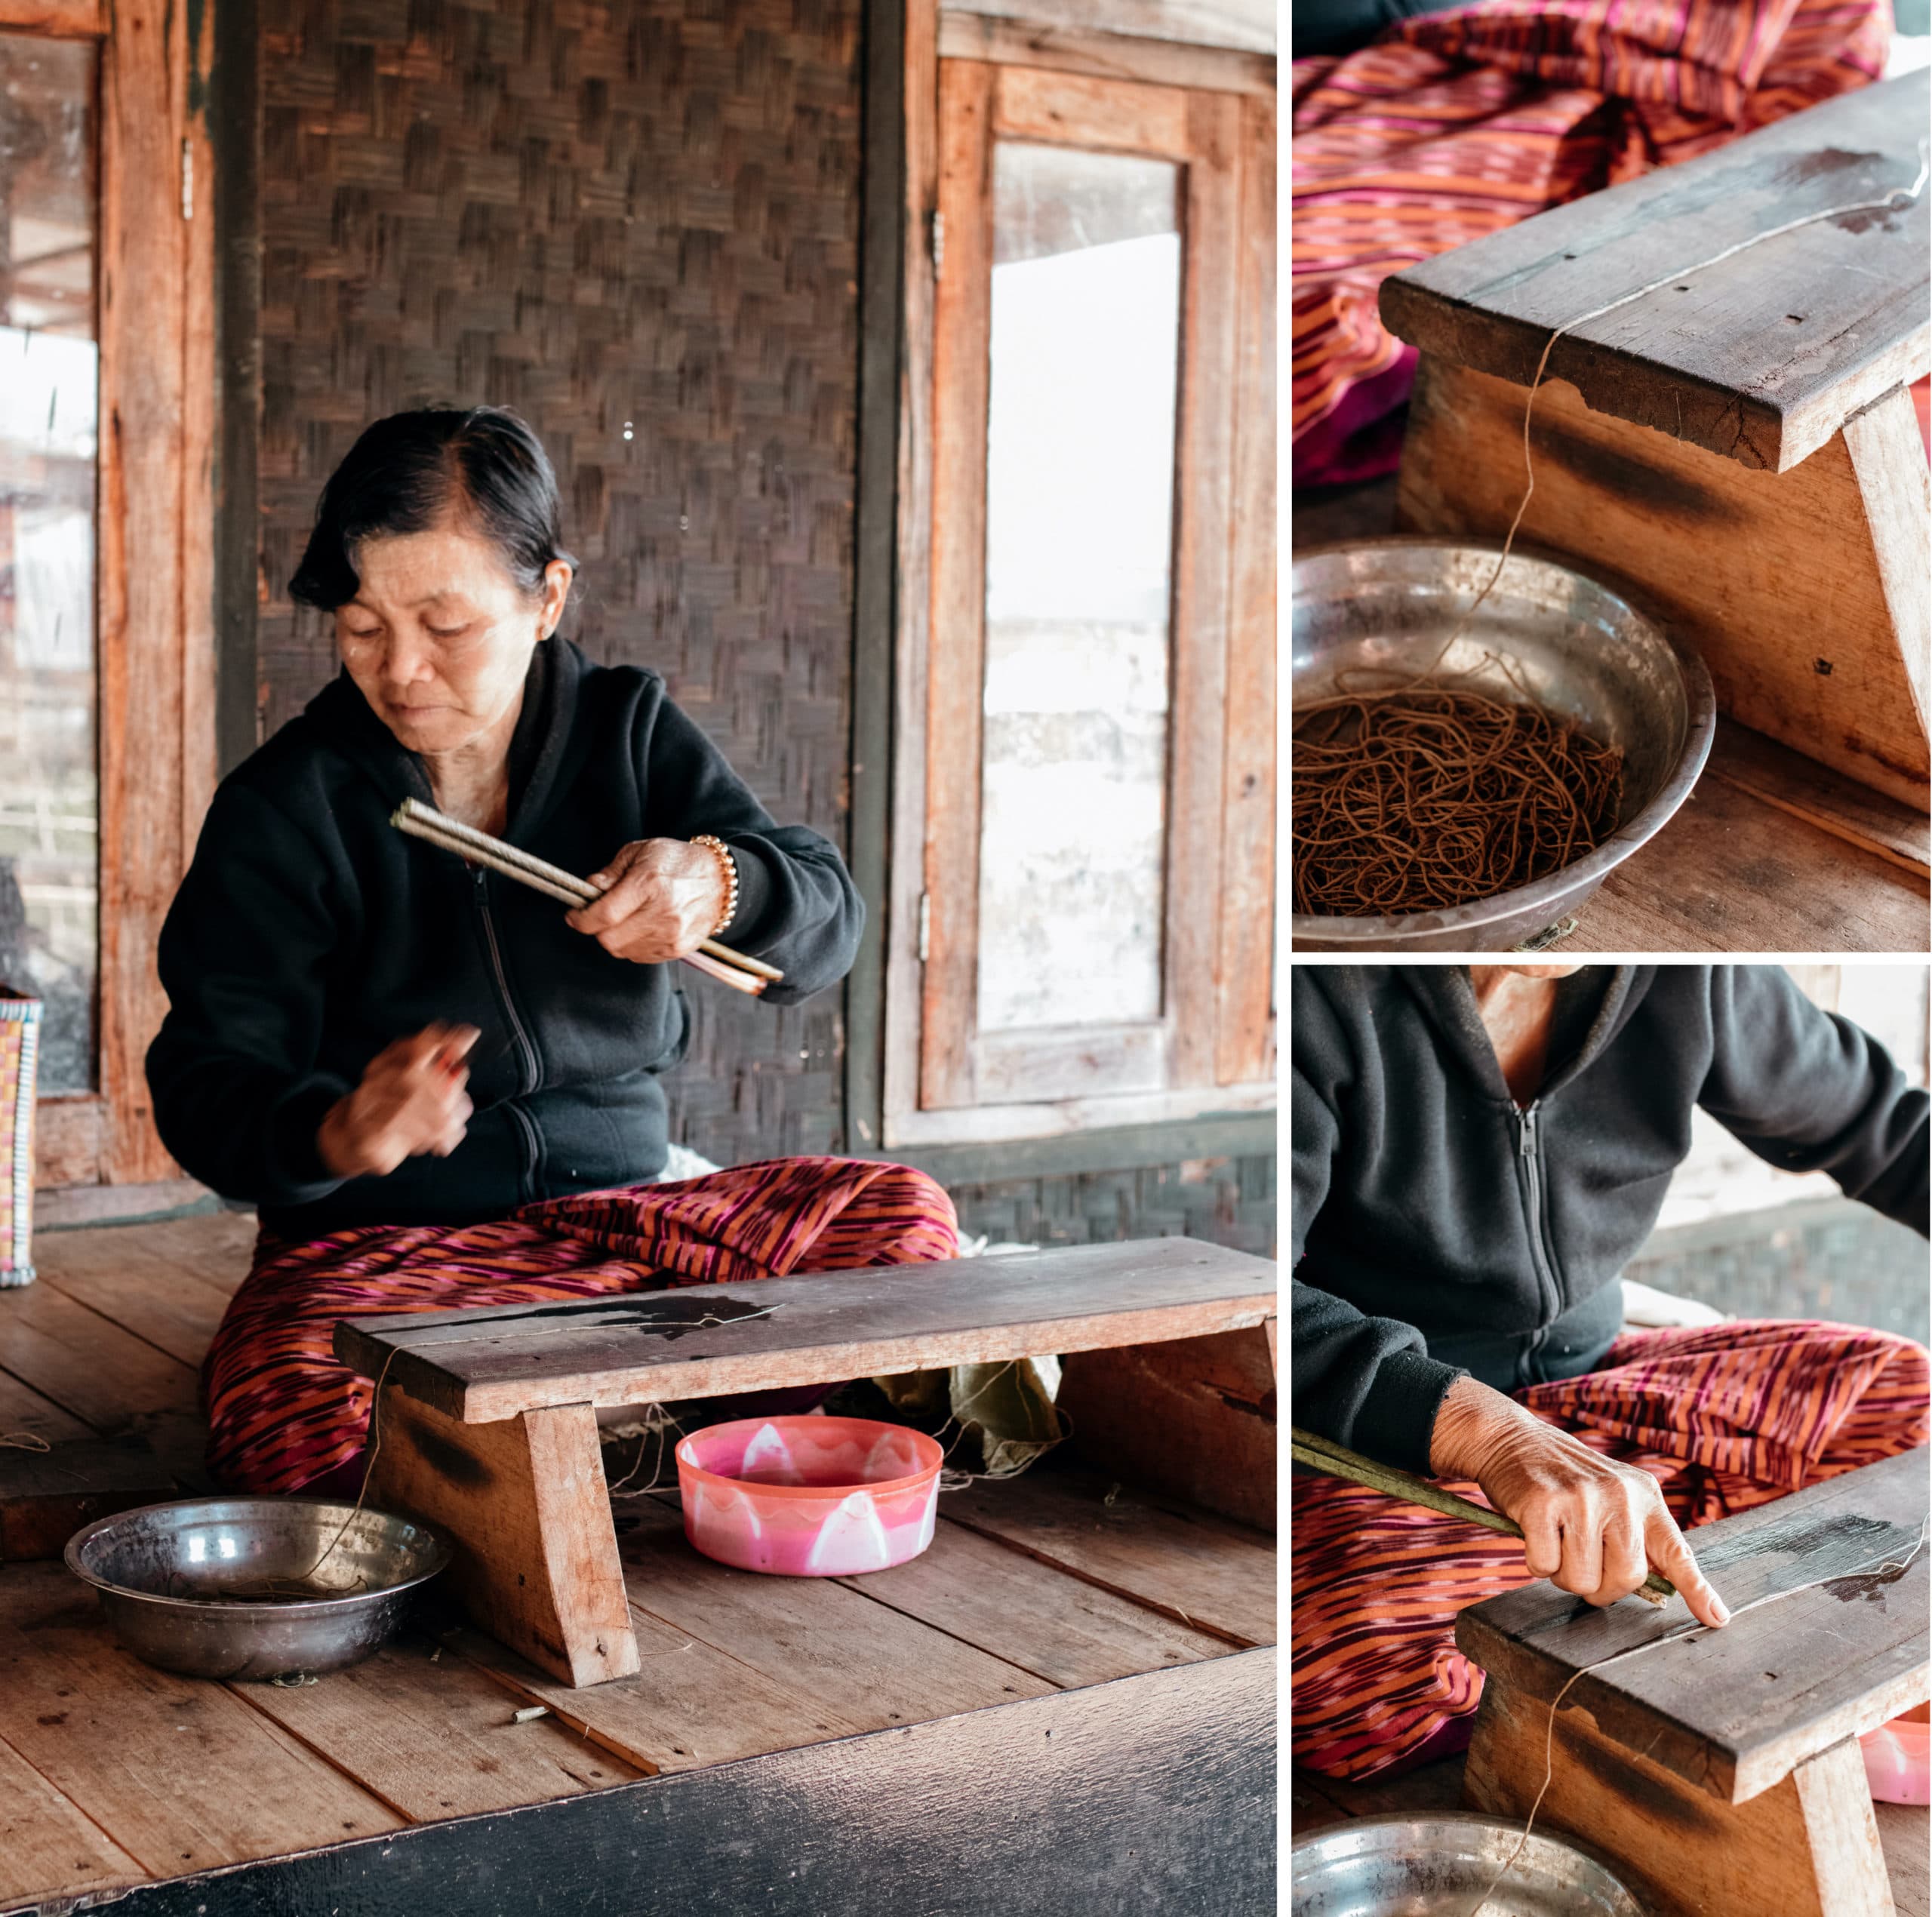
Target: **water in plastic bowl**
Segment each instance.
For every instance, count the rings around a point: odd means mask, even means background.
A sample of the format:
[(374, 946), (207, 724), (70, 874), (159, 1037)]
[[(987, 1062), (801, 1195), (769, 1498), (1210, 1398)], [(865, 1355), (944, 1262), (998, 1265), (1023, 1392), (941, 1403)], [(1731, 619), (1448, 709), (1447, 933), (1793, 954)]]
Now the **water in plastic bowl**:
[(737, 1420), (703, 1429), (680, 1442), (676, 1453), (686, 1536), (697, 1549), (718, 1562), (744, 1570), (789, 1576), (844, 1576), (888, 1568), (919, 1555), (933, 1540), (942, 1451), (937, 1442), (916, 1430), (865, 1419), (804, 1415)]

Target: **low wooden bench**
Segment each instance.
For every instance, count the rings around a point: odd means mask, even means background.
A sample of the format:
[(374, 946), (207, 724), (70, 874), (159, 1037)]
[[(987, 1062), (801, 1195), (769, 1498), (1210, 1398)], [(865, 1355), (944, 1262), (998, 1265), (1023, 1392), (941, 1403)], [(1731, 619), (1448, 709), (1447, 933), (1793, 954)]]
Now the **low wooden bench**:
[[(1463, 1778), (1470, 1805), (1508, 1817), (1524, 1817), (1542, 1790), (1547, 1752), (1552, 1780), (1537, 1812), (1537, 1827), (1570, 1831), (1612, 1857), (1660, 1917), (1890, 1917), (1894, 1909), (1857, 1737), (1928, 1698), (1928, 1593), (1932, 1593), (1932, 1545), (1918, 1550), (1928, 1509), (1927, 1451), (1921, 1447), (1692, 1532), (1700, 1566), (1736, 1614), (1727, 1628), (1577, 1677), (1551, 1727), (1551, 1703), (1580, 1668), (1681, 1628), (1686, 1613), (1626, 1603), (1599, 1612), (1545, 1582), (1505, 1594), (1461, 1613), (1456, 1642), (1487, 1675)], [(1776, 1591), (1796, 1593), (1750, 1614), (1742, 1607)]]
[[(1246, 1341), (1245, 1373), (1273, 1364), (1277, 1277), (1270, 1262), (1181, 1238), (502, 1308), (346, 1319), (337, 1325), (334, 1349), (344, 1364), (380, 1383), (368, 1498), (374, 1505), (414, 1515), (448, 1536), (457, 1553), (448, 1580), (482, 1629), (574, 1687), (623, 1677), (640, 1668), (600, 1451), (595, 1410), (1033, 1356), (1149, 1347), (1178, 1340)], [(1229, 1419), (1241, 1422), (1243, 1395), (1219, 1387)], [(1171, 1391), (1172, 1377), (1155, 1364), (1146, 1373)]]
[[(1722, 712), (1842, 776), (1844, 783), (1785, 777), (1767, 755), (1749, 774), (1774, 802), (1923, 878), (1928, 867), (1927, 657), (1932, 613), (1924, 559), (1932, 494), (1909, 386), (1931, 369), (1932, 189), (1887, 211), (1840, 214), (1769, 241), (1568, 331), (1552, 348), (1531, 431), (1536, 485), (1518, 535), (1623, 586), (1709, 666)], [(1909, 189), (1924, 160), (1924, 76), (1913, 74), (1844, 94), (1697, 158), (1560, 206), (1390, 276), (1379, 294), (1383, 323), (1420, 352), (1399, 483), (1398, 529), (1437, 536), (1503, 534), (1523, 500), (1525, 393), (1554, 331), (1668, 272), (1798, 218)]]

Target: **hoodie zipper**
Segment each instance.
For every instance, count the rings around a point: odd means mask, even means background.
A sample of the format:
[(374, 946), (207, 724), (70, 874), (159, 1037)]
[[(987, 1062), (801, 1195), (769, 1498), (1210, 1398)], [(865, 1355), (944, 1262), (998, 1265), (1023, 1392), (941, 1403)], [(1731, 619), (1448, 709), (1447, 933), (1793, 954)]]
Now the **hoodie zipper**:
[(1540, 1134), (1541, 1100), (1534, 1100), (1515, 1112), (1518, 1131), (1518, 1169), (1526, 1211), (1532, 1260), (1539, 1285), (1540, 1301), (1546, 1288), (1549, 1302), (1543, 1309), (1544, 1322), (1537, 1331), (1530, 1350), (1540, 1352), (1551, 1326), (1561, 1315), (1562, 1291), (1549, 1236), (1546, 1167)]
[[(520, 1070), (519, 1097), (537, 1090), (540, 1074), (536, 1050), (518, 1015), (512, 996), (489, 903), (487, 872), (480, 868), (473, 869), (474, 894), (499, 995), (518, 1053)], [(532, 1122), (516, 1100), (506, 1101), (522, 1141), (525, 1158), (523, 1183), (527, 1194), (534, 1197), (539, 1159), (539, 1142)]]

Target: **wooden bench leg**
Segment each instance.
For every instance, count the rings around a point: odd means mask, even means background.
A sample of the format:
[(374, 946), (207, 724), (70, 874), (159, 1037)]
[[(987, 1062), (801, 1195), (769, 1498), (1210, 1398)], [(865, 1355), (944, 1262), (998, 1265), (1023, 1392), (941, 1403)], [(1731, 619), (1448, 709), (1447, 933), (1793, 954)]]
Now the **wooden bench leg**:
[[(1537, 1814), (1535, 1829), (1568, 1832), (1604, 1854), (1663, 1917), (1894, 1917), (1894, 1909), (1858, 1742), (1849, 1738), (1807, 1759), (1777, 1783), (1742, 1804), (1728, 1804), (1601, 1735), (1587, 1709), (1566, 1704), (1556, 1717), (1550, 1786)], [(1519, 1820), (1527, 1816), (1543, 1783), (1549, 1707), (1489, 1677), (1465, 1769), (1464, 1799), (1473, 1808)]]
[(1071, 1449), (1095, 1466), (1247, 1525), (1272, 1531), (1276, 1522), (1277, 1444), (1274, 1319), (1261, 1326), (1155, 1343), (1066, 1353), (1057, 1402), (1072, 1420)]
[(367, 1492), (370, 1505), (417, 1517), (449, 1540), (455, 1555), (446, 1577), (480, 1627), (552, 1675), (578, 1688), (632, 1674), (639, 1669), (592, 1408), (584, 1404), (534, 1411), (501, 1422), (466, 1426), (389, 1388), (383, 1395), (377, 1450)]

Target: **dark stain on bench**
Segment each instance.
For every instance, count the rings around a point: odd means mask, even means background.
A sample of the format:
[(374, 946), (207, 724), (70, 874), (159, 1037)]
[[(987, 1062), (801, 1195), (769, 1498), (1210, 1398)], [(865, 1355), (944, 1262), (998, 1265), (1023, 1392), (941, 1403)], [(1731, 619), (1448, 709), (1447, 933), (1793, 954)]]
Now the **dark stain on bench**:
[[(595, 1332), (614, 1328), (635, 1331), (674, 1340), (696, 1331), (749, 1318), (771, 1315), (775, 1308), (718, 1294), (709, 1286), (681, 1288), (675, 1291), (612, 1300), (592, 1307), (568, 1303), (542, 1306), (494, 1317), (477, 1325), (476, 1340), (494, 1340), (546, 1320), (565, 1320), (562, 1328)], [(466, 1343), (468, 1340), (439, 1340), (438, 1345)]]
[(1828, 146), (1814, 152), (1796, 155), (1780, 169), (1779, 178), (1785, 183), (1798, 184), (1884, 162), (1887, 155), (1878, 152), (1857, 152)]
[(1697, 1833), (1715, 1832), (1721, 1827), (1721, 1819), (1712, 1811), (1707, 1811), (1689, 1786), (1675, 1788), (1659, 1780), (1647, 1768), (1601, 1743), (1586, 1737), (1564, 1740), (1572, 1759), (1607, 1787), (1615, 1797), (1640, 1807), (1659, 1823)]
[(1685, 519), (1716, 525), (1734, 516), (1729, 503), (1685, 475), (1603, 445), (1555, 421), (1538, 420), (1532, 429), (1534, 451), (1612, 496), (1633, 502), (1646, 510), (1673, 513)]
[(410, 1427), (411, 1440), (419, 1456), (443, 1478), (457, 1485), (478, 1488), (493, 1482), (494, 1474), (486, 1463), (468, 1451), (423, 1426), (412, 1422)]

